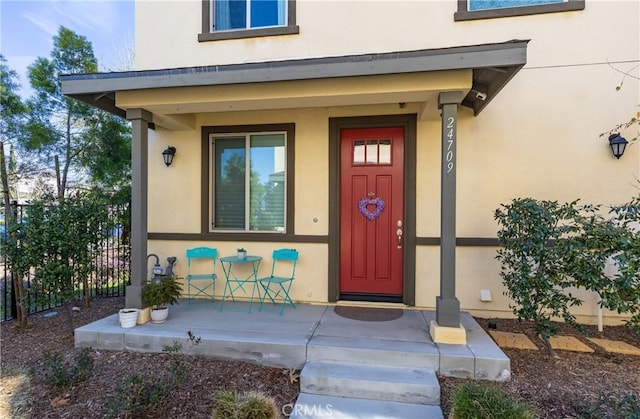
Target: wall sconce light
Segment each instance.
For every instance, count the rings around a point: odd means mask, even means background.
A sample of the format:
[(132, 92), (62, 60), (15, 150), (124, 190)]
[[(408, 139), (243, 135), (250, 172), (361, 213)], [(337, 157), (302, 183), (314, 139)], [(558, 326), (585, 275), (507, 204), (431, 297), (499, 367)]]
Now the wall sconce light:
[(172, 146), (170, 146), (162, 152), (164, 163), (165, 163), (167, 167), (171, 165), (173, 161), (174, 157), (176, 153), (176, 148)]
[(609, 144), (611, 148), (614, 157), (618, 159), (624, 154), (625, 148), (628, 143), (626, 139), (620, 136), (618, 132), (609, 136)]

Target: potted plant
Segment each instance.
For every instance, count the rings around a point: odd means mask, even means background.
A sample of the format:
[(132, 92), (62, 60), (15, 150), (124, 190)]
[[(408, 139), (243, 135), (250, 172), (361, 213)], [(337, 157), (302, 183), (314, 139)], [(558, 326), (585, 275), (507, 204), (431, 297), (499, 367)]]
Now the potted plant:
[(154, 323), (161, 323), (165, 321), (168, 315), (168, 305), (178, 304), (181, 295), (182, 286), (174, 275), (161, 277), (159, 281), (147, 283), (143, 288), (142, 293), (143, 300), (147, 305), (151, 307), (151, 321)]
[(246, 259), (247, 255), (247, 253), (246, 249), (242, 248), (238, 248), (237, 251), (237, 258), (243, 260), (241, 259)]

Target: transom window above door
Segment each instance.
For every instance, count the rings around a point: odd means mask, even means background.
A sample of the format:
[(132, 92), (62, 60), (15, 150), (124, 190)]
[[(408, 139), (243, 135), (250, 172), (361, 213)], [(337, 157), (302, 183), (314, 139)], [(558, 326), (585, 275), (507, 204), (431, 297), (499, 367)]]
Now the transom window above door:
[(366, 140), (355, 140), (353, 143), (353, 148), (352, 152), (354, 165), (386, 165), (391, 164), (391, 139), (368, 139)]
[(199, 36), (199, 41), (230, 39), (263, 36), (294, 34), (300, 33), (295, 23), (295, 0), (209, 0), (203, 2), (203, 32)]

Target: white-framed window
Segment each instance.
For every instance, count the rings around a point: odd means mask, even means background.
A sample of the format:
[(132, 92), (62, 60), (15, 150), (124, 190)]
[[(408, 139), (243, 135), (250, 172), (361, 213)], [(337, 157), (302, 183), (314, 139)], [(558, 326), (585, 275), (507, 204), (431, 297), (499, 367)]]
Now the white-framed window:
[(246, 29), (283, 26), (287, 25), (287, 0), (211, 0), (211, 22), (213, 22), (213, 30), (216, 31)]
[(275, 132), (209, 133), (211, 202), (211, 231), (286, 233), (287, 217), (287, 131), (273, 131)]
[(457, 21), (464, 20), (483, 19), (507, 17), (559, 12), (567, 12), (583, 10), (585, 7), (585, 0), (457, 0), (458, 4), (458, 9), (453, 18)]

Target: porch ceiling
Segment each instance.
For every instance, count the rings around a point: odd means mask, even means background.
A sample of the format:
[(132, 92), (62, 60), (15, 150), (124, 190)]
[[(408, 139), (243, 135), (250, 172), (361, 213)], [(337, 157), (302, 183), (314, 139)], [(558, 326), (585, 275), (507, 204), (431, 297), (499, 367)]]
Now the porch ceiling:
[(121, 109), (143, 108), (153, 113), (155, 123), (161, 117), (163, 123), (183, 124), (185, 128), (191, 129), (197, 113), (268, 110), (303, 108), (384, 104), (418, 102), (424, 104), (422, 118), (438, 119), (437, 96), (440, 92), (454, 90), (468, 92), (472, 87), (472, 69), (435, 72), (309, 80), (287, 81), (267, 83), (155, 89), (140, 91), (125, 91), (116, 93), (116, 106)]
[(124, 117), (128, 108), (143, 108), (153, 113), (154, 124), (173, 130), (195, 128), (195, 114), (202, 112), (219, 112), (326, 106), (420, 102), (424, 111), (420, 117), (424, 119), (437, 115), (436, 99), (439, 91), (460, 90), (466, 93), (462, 105), (471, 108), (476, 116), (525, 64), (527, 41), (515, 40), (502, 43), (413, 51), (215, 66), (127, 72), (65, 75), (61, 76), (63, 94)]

